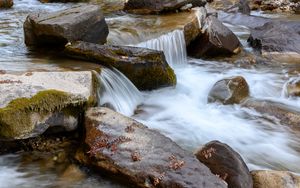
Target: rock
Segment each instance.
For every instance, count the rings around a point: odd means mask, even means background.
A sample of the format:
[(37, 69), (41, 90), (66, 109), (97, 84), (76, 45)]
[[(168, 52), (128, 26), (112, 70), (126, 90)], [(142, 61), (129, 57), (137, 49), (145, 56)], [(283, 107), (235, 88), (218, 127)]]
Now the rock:
[(68, 184), (76, 182), (79, 182), (86, 178), (86, 174), (85, 173), (81, 171), (79, 167), (73, 164), (69, 165), (60, 177), (61, 186), (68, 186)]
[(300, 2), (297, 0), (266, 0), (262, 1), (257, 1), (256, 4), (261, 10), (266, 11), (283, 12), (295, 13), (297, 12), (297, 8), (300, 4)]
[(163, 52), (142, 48), (122, 46), (116, 46), (100, 45), (84, 42), (77, 42), (70, 45), (67, 45), (65, 51), (68, 56), (72, 57), (96, 62), (108, 67), (114, 67), (124, 74), (137, 88), (143, 90), (147, 90), (156, 89), (160, 87), (176, 85), (176, 76), (172, 68), (168, 64), (165, 59)]
[(107, 174), (112, 174), (123, 179), (127, 183), (134, 187), (164, 187), (207, 188), (211, 188), (226, 187), (225, 183), (210, 172), (208, 168), (197, 160), (192, 154), (182, 149), (175, 143), (171, 140), (158, 132), (150, 129), (138, 122), (106, 108), (91, 108), (86, 112), (85, 121), (86, 136), (85, 143), (90, 149), (88, 153), (90, 161), (89, 165)]
[(200, 34), (195, 40), (191, 42), (187, 49), (190, 56), (192, 56), (198, 58), (205, 56), (209, 56), (230, 55), (239, 53), (241, 49), (240, 47), (240, 43), (238, 39), (232, 31), (230, 30), (219, 21), (216, 17), (212, 16), (208, 16), (205, 21), (203, 34)]
[[(298, 22), (272, 21), (267, 23), (262, 26), (251, 29), (251, 34), (248, 41), (252, 47), (257, 48), (261, 52), (263, 56), (272, 56), (277, 55), (280, 59), (290, 61), (300, 62), (300, 23)], [(279, 57), (283, 55), (285, 57)]]
[(77, 128), (79, 121), (79, 117), (82, 113), (85, 107), (93, 104), (96, 100), (95, 92), (93, 90), (93, 83), (92, 73), (87, 71), (88, 72), (38, 72), (28, 73), (21, 75), (4, 74), (0, 75), (0, 88), (1, 92), (0, 99), (0, 139), (6, 140), (17, 139), (23, 139), (40, 135), (50, 128), (51, 128), (53, 132), (62, 131), (72, 131)]
[(246, 81), (243, 77), (239, 76), (235, 77), (232, 77), (223, 79), (215, 83), (213, 87), (209, 93), (208, 100), (208, 102), (220, 102), (226, 105), (229, 104), (238, 104), (242, 102), (244, 100), (249, 97), (249, 87)]
[(0, 8), (11, 8), (12, 7), (14, 3), (13, 0), (0, 0)]
[(163, 12), (167, 12), (179, 10), (180, 8), (185, 6), (189, 4), (190, 8), (198, 6), (204, 6), (206, 2), (201, 0), (171, 0), (173, 1), (167, 0), (129, 0), (125, 2), (124, 10), (126, 11), (137, 14), (155, 14)]
[(259, 27), (271, 21), (273, 21), (269, 18), (267, 18), (256, 16), (251, 16), (243, 14), (238, 13), (236, 14), (228, 13), (220, 11), (219, 13), (218, 11), (218, 19), (224, 22), (236, 25), (242, 25), (251, 28)]
[(80, 2), (84, 2), (88, 0), (39, 0), (40, 2), (45, 3), (57, 3), (55, 2), (63, 3), (74, 2), (72, 3)]
[[(131, 14), (127, 14), (126, 17), (116, 17), (112, 19), (108, 19), (106, 20), (110, 30), (108, 38), (106, 43), (113, 45), (138, 45), (141, 43), (152, 40), (155, 40), (161, 37), (165, 38), (164, 36), (174, 33), (179, 30), (183, 32), (185, 39), (185, 45), (187, 45), (198, 36), (201, 32), (199, 24), (198, 18), (203, 17), (202, 13), (206, 14), (205, 8), (201, 7), (196, 7), (188, 11), (176, 13), (172, 13), (161, 15), (142, 15), (136, 16)], [(171, 40), (174, 42), (179, 42), (181, 39), (175, 38)], [(203, 11), (198, 11), (201, 9)]]
[(285, 92), (286, 96), (293, 97), (300, 97), (300, 80), (298, 77), (297, 79), (293, 79), (288, 82), (287, 83), (285, 86)]
[(244, 107), (251, 108), (263, 114), (265, 114), (269, 116), (274, 117), (283, 125), (287, 126), (294, 131), (300, 131), (300, 112), (297, 108), (280, 103), (267, 100), (252, 99), (248, 99), (241, 105)]
[(229, 188), (253, 188), (253, 184), (251, 175), (248, 168), (239, 154), (236, 152), (229, 146), (225, 144), (218, 141), (213, 141), (208, 143), (196, 153), (197, 159), (206, 165), (215, 174), (216, 174), (227, 182)]
[(254, 184), (253, 188), (296, 188), (300, 187), (300, 177), (296, 175), (286, 171), (278, 171), (264, 170), (261, 170), (257, 171), (252, 171), (251, 173), (253, 178), (253, 182)]
[(218, 10), (222, 10), (228, 12), (234, 13), (241, 12), (239, 13), (250, 15), (251, 10), (249, 4), (248, 0), (215, 0), (211, 2), (210, 5), (211, 6), (216, 9)]
[(90, 42), (104, 44), (106, 40), (108, 33), (108, 27), (106, 23), (102, 13), (100, 7), (96, 5), (86, 5), (82, 6), (76, 6), (72, 8), (52, 13), (38, 13), (29, 15), (24, 23), (24, 27), (25, 43), (30, 46), (35, 45), (60, 45), (62, 46), (69, 42), (80, 40)]

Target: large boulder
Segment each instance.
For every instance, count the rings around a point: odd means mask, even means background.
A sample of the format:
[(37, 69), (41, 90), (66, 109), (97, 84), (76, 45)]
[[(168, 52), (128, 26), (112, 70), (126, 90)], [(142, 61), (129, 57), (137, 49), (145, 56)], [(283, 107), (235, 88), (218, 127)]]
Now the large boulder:
[(243, 77), (239, 76), (235, 77), (233, 77), (222, 79), (215, 83), (213, 87), (209, 93), (208, 100), (208, 102), (220, 102), (226, 105), (229, 104), (238, 104), (242, 102), (244, 100), (249, 97), (249, 87), (246, 81)]
[(141, 14), (155, 14), (163, 12), (175, 11), (186, 5), (190, 4), (190, 7), (200, 6), (204, 6), (206, 2), (202, 0), (153, 0), (129, 0), (125, 3), (124, 10), (125, 10), (132, 13)]
[(254, 4), (259, 8), (264, 11), (284, 12), (295, 13), (297, 13), (297, 9), (300, 5), (300, 2), (297, 0), (256, 0)]
[(159, 51), (142, 48), (122, 46), (99, 45), (91, 43), (83, 42), (77, 42), (67, 45), (65, 51), (68, 56), (81, 59), (92, 61), (108, 67), (114, 67), (124, 74), (138, 89), (145, 90), (158, 89), (156, 88), (167, 86), (172, 86), (176, 84), (176, 76), (172, 68), (167, 63), (163, 52)]
[(149, 129), (145, 126), (138, 122), (106, 108), (91, 108), (86, 112), (85, 121), (86, 136), (85, 143), (89, 149), (86, 162), (95, 168), (107, 174), (115, 175), (133, 187), (161, 187), (165, 188), (169, 187), (180, 188), (212, 188), (227, 187), (223, 181), (209, 171), (207, 167), (198, 161), (194, 155), (180, 148), (176, 143), (154, 130)]
[(278, 60), (290, 62), (300, 62), (300, 23), (295, 21), (294, 22), (278, 21), (271, 21), (266, 23), (262, 26), (251, 29), (251, 34), (248, 40), (251, 46), (258, 49), (262, 54), (264, 56), (278, 59)]
[(218, 20), (215, 16), (211, 15), (206, 18), (205, 21), (203, 28), (203, 34), (200, 34), (196, 39), (191, 42), (187, 49), (189, 55), (198, 58), (205, 56), (209, 56), (230, 55), (239, 53), (241, 49), (239, 40), (233, 32), (225, 26), (222, 22)]
[(0, 139), (6, 140), (13, 139), (23, 139), (40, 135), (50, 128), (54, 131), (72, 131), (76, 129), (78, 125), (80, 116), (83, 112), (84, 108), (95, 103), (96, 99), (95, 93), (93, 90), (93, 83), (92, 72), (36, 72), (19, 75), (5, 74), (0, 74), (0, 88), (1, 92), (0, 99)]
[(287, 82), (284, 89), (285, 91), (285, 95), (291, 97), (300, 97), (300, 79), (298, 78), (294, 79), (293, 79)]
[(106, 40), (108, 33), (108, 27), (106, 23), (102, 13), (100, 7), (96, 5), (85, 5), (83, 6), (76, 6), (69, 9), (51, 13), (38, 13), (30, 14), (26, 19), (24, 23), (24, 29), (25, 41), (26, 45), (64, 45), (69, 42), (80, 40), (90, 42), (104, 44)]
[(251, 172), (253, 179), (253, 188), (296, 188), (300, 187), (300, 177), (296, 175), (286, 171), (279, 171), (263, 170), (259, 170), (257, 171), (253, 171)]
[(256, 111), (269, 116), (274, 117), (283, 125), (285, 125), (292, 129), (294, 131), (300, 131), (300, 113), (299, 109), (295, 108), (296, 107), (286, 105), (281, 103), (268, 100), (252, 99), (246, 99), (242, 104), (242, 106), (256, 110)]
[(236, 152), (229, 146), (225, 144), (218, 141), (212, 141), (208, 143), (196, 153), (197, 159), (206, 165), (213, 173), (218, 175), (228, 183), (228, 188), (253, 188), (253, 184), (251, 175), (248, 168), (243, 160), (240, 155)]
[(12, 7), (14, 3), (13, 0), (0, 0), (0, 8), (8, 8)]

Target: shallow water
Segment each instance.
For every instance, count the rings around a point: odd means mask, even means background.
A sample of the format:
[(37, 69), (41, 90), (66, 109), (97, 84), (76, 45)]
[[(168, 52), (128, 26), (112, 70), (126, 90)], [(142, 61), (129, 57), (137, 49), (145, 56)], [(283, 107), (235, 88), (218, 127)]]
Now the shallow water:
[[(120, 75), (105, 71), (101, 76), (106, 82), (108, 92), (100, 94), (107, 96), (103, 99), (102, 104), (110, 103), (116, 110), (127, 115), (137, 113), (132, 117), (138, 120), (170, 137), (184, 148), (191, 151), (212, 140), (219, 140), (228, 144), (240, 153), (251, 169), (266, 169), (289, 170), (300, 174), (300, 137), (273, 118), (260, 114), (250, 109), (242, 108), (238, 105), (226, 106), (218, 104), (207, 104), (207, 96), (214, 83), (220, 79), (232, 76), (243, 76), (247, 81), (250, 87), (251, 96), (260, 99), (267, 99), (291, 105), (296, 109), (300, 110), (300, 99), (286, 98), (283, 94), (283, 87), (286, 82), (293, 77), (299, 77), (300, 65), (289, 65), (266, 62), (262, 64), (247, 66), (240, 66), (226, 62), (222, 59), (211, 61), (200, 60), (186, 57), (184, 49), (180, 48), (183, 44), (179, 33), (166, 33), (172, 24), (182, 22), (180, 14), (176, 19), (166, 16), (158, 20), (155, 16), (141, 17), (129, 15), (112, 15), (107, 20), (112, 31), (109, 37), (111, 43), (115, 44), (138, 45), (151, 48), (164, 50), (169, 63), (175, 70), (178, 83), (176, 87), (165, 88), (149, 92), (137, 92), (128, 82), (122, 83), (125, 79)], [(34, 0), (15, 0), (14, 9), (0, 10), (0, 70), (12, 72), (16, 71), (53, 70), (91, 70), (100, 67), (95, 64), (63, 58), (58, 54), (27, 49), (24, 44), (22, 25), (27, 15), (32, 12), (43, 11), (54, 11), (69, 7), (74, 4), (42, 4)], [(0, 187), (60, 187), (59, 173), (55, 169), (42, 171), (38, 160), (25, 165), (22, 162), (22, 155), (12, 155), (0, 156)], [(93, 176), (68, 186), (75, 187), (119, 187), (119, 186)], [(249, 35), (249, 28), (242, 26), (238, 26), (227, 23), (226, 25), (237, 34), (247, 53), (253, 53), (252, 48), (248, 46), (246, 40)], [(149, 31), (139, 34), (134, 32), (148, 26), (153, 25), (154, 32), (162, 29), (160, 34), (166, 34), (162, 37), (158, 37)], [(122, 21), (135, 29), (125, 32), (126, 28), (122, 26)], [(242, 55), (233, 57), (233, 60), (245, 57)], [(117, 95), (121, 88), (125, 93)], [(149, 42), (141, 43), (144, 39)]]

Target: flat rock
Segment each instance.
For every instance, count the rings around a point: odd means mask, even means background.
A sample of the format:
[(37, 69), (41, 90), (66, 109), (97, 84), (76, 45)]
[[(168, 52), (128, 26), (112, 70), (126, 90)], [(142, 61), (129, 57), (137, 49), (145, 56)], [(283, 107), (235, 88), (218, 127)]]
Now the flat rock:
[(76, 42), (69, 45), (67, 45), (65, 51), (68, 56), (81, 59), (92, 61), (108, 67), (114, 67), (124, 74), (136, 87), (142, 90), (147, 90), (156, 89), (160, 87), (171, 86), (176, 85), (176, 76), (172, 68), (168, 64), (163, 53), (164, 52), (142, 48), (133, 47), (125, 46), (118, 46), (100, 45), (91, 43), (83, 42)]
[(240, 43), (236, 35), (214, 16), (212, 15), (206, 18), (204, 25), (202, 29), (203, 34), (201, 34), (194, 40), (190, 44), (187, 49), (190, 56), (198, 58), (206, 56), (210, 56), (229, 55), (236, 54), (240, 52)]
[(30, 14), (26, 19), (24, 23), (24, 27), (25, 43), (30, 46), (35, 45), (64, 45), (69, 42), (74, 41), (80, 40), (90, 42), (104, 44), (106, 40), (108, 33), (108, 27), (103, 16), (102, 12), (100, 7), (96, 5), (85, 5), (81, 6), (76, 6), (72, 8), (56, 12), (50, 13), (38, 13)]
[(225, 144), (218, 141), (212, 141), (208, 143), (198, 151), (197, 150), (196, 155), (197, 159), (210, 168), (213, 173), (218, 175), (228, 183), (228, 188), (253, 188), (253, 184), (251, 175), (249, 170), (247, 166), (240, 155), (229, 146)]
[(300, 187), (300, 177), (296, 175), (286, 171), (281, 171), (263, 170), (259, 170), (257, 171), (253, 171), (251, 172), (253, 179), (253, 184), (254, 182), (253, 188), (296, 188)]
[(92, 74), (92, 72), (85, 71), (87, 72), (29, 72), (21, 75), (5, 74), (0, 74), (0, 90), (2, 91), (0, 97), (0, 139), (23, 139), (37, 136), (43, 133), (50, 127), (58, 127), (63, 130), (70, 131), (77, 129), (79, 115), (83, 112), (85, 106), (89, 103), (95, 102), (95, 98)]
[(268, 100), (255, 99), (251, 98), (244, 101), (241, 105), (244, 107), (251, 108), (263, 114), (274, 117), (283, 125), (287, 126), (294, 131), (300, 131), (300, 113), (299, 109), (295, 108), (296, 107), (286, 105), (281, 103)]
[(173, 11), (178, 10), (182, 7), (190, 3), (191, 7), (196, 6), (204, 6), (206, 2), (201, 0), (129, 0), (125, 3), (124, 10), (125, 10), (132, 13), (141, 14), (157, 14), (157, 13)]
[(272, 21), (267, 23), (262, 26), (251, 29), (251, 34), (248, 40), (251, 46), (257, 49), (261, 52), (263, 56), (267, 56), (274, 57), (282, 61), (295, 62), (300, 63), (300, 23), (295, 21), (296, 22), (290, 21), (291, 22), (281, 21)]
[(89, 164), (100, 171), (122, 177), (124, 181), (135, 187), (148, 187), (201, 188), (211, 187), (210, 188), (226, 187), (225, 183), (210, 172), (208, 168), (197, 160), (194, 155), (182, 149), (175, 143), (171, 140), (158, 132), (150, 129), (138, 122), (106, 108), (92, 108), (87, 111), (85, 119), (86, 137), (85, 142), (89, 149)]

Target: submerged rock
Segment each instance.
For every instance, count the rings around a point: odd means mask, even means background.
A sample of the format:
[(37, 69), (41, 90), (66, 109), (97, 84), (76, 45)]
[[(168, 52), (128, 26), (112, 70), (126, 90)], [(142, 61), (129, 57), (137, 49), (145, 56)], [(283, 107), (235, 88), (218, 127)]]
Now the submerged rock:
[(0, 75), (0, 88), (1, 92), (0, 99), (0, 139), (8, 140), (13, 139), (23, 139), (40, 135), (50, 128), (52, 129), (52, 132), (63, 131), (72, 131), (77, 128), (79, 121), (79, 117), (83, 112), (85, 107), (94, 103), (96, 99), (93, 89), (93, 81), (91, 72), (36, 72), (20, 75), (4, 74)]
[(125, 10), (132, 13), (141, 14), (158, 14), (156, 13), (175, 11), (187, 5), (190, 8), (197, 6), (203, 6), (207, 3), (206, 2), (202, 0), (171, 0), (173, 1), (167, 0), (158, 0), (160, 1), (154, 0), (129, 0), (125, 3), (124, 10)]
[(300, 112), (297, 108), (280, 103), (267, 100), (253, 99), (248, 99), (241, 105), (248, 108), (251, 108), (263, 114), (265, 114), (269, 116), (274, 117), (283, 125), (286, 125), (294, 131), (300, 131)]
[(172, 68), (167, 63), (163, 52), (159, 51), (142, 48), (123, 46), (116, 46), (100, 45), (84, 42), (77, 42), (70, 45), (67, 45), (65, 51), (67, 55), (76, 58), (92, 61), (108, 67), (114, 67), (124, 74), (138, 89), (145, 90), (157, 89), (158, 87), (172, 86), (176, 84), (176, 76)]
[(230, 55), (234, 54), (239, 53), (241, 49), (240, 47), (240, 43), (238, 39), (234, 33), (219, 21), (216, 17), (211, 15), (212, 16), (208, 16), (205, 20), (205, 23), (202, 30), (203, 30), (203, 34), (200, 34), (196, 39), (191, 42), (187, 49), (189, 54), (190, 55), (194, 57), (199, 58), (205, 56), (211, 56)]
[(92, 108), (87, 111), (85, 119), (86, 137), (85, 142), (90, 149), (88, 158), (89, 158), (88, 164), (101, 171), (107, 174), (111, 174), (123, 179), (127, 183), (134, 187), (176, 187), (195, 188), (204, 187), (211, 188), (226, 187), (225, 183), (210, 172), (208, 168), (197, 160), (192, 154), (182, 149), (175, 143), (158, 132), (150, 129), (138, 122), (106, 108)]
[(228, 183), (228, 188), (253, 188), (253, 184), (251, 175), (247, 166), (239, 154), (236, 152), (229, 146), (225, 144), (218, 141), (213, 141), (208, 143), (196, 153), (197, 159), (203, 163), (208, 167), (209, 167), (212, 172), (217, 175)]
[(287, 96), (296, 97), (300, 97), (300, 80), (299, 78), (297, 79), (290, 80), (286, 85), (285, 88), (284, 87)]
[(300, 176), (298, 176), (289, 172), (285, 171), (278, 171), (264, 170), (260, 170), (258, 171), (253, 171), (251, 172), (253, 179), (253, 184), (254, 182), (253, 188), (296, 188), (300, 187)]
[(262, 26), (251, 29), (251, 34), (248, 40), (251, 46), (258, 49), (262, 54), (264, 56), (279, 59), (277, 60), (292, 62), (300, 62), (300, 23), (295, 21), (296, 22), (275, 21), (271, 21), (266, 23)]
[(226, 105), (229, 104), (238, 104), (242, 102), (244, 100), (249, 97), (249, 87), (246, 81), (243, 77), (239, 76), (236, 77), (226, 78), (219, 81), (215, 83), (213, 87), (209, 93), (208, 100), (208, 102), (220, 102)]
[(13, 0), (0, 0), (0, 8), (11, 8), (12, 7), (14, 3)]
[(64, 45), (69, 42), (74, 41), (80, 40), (90, 42), (104, 44), (106, 40), (108, 33), (108, 27), (106, 23), (102, 13), (100, 7), (96, 5), (86, 5), (82, 6), (77, 6), (69, 9), (56, 12), (52, 13), (37, 13), (29, 15), (24, 23), (24, 29), (25, 41), (26, 45)]

